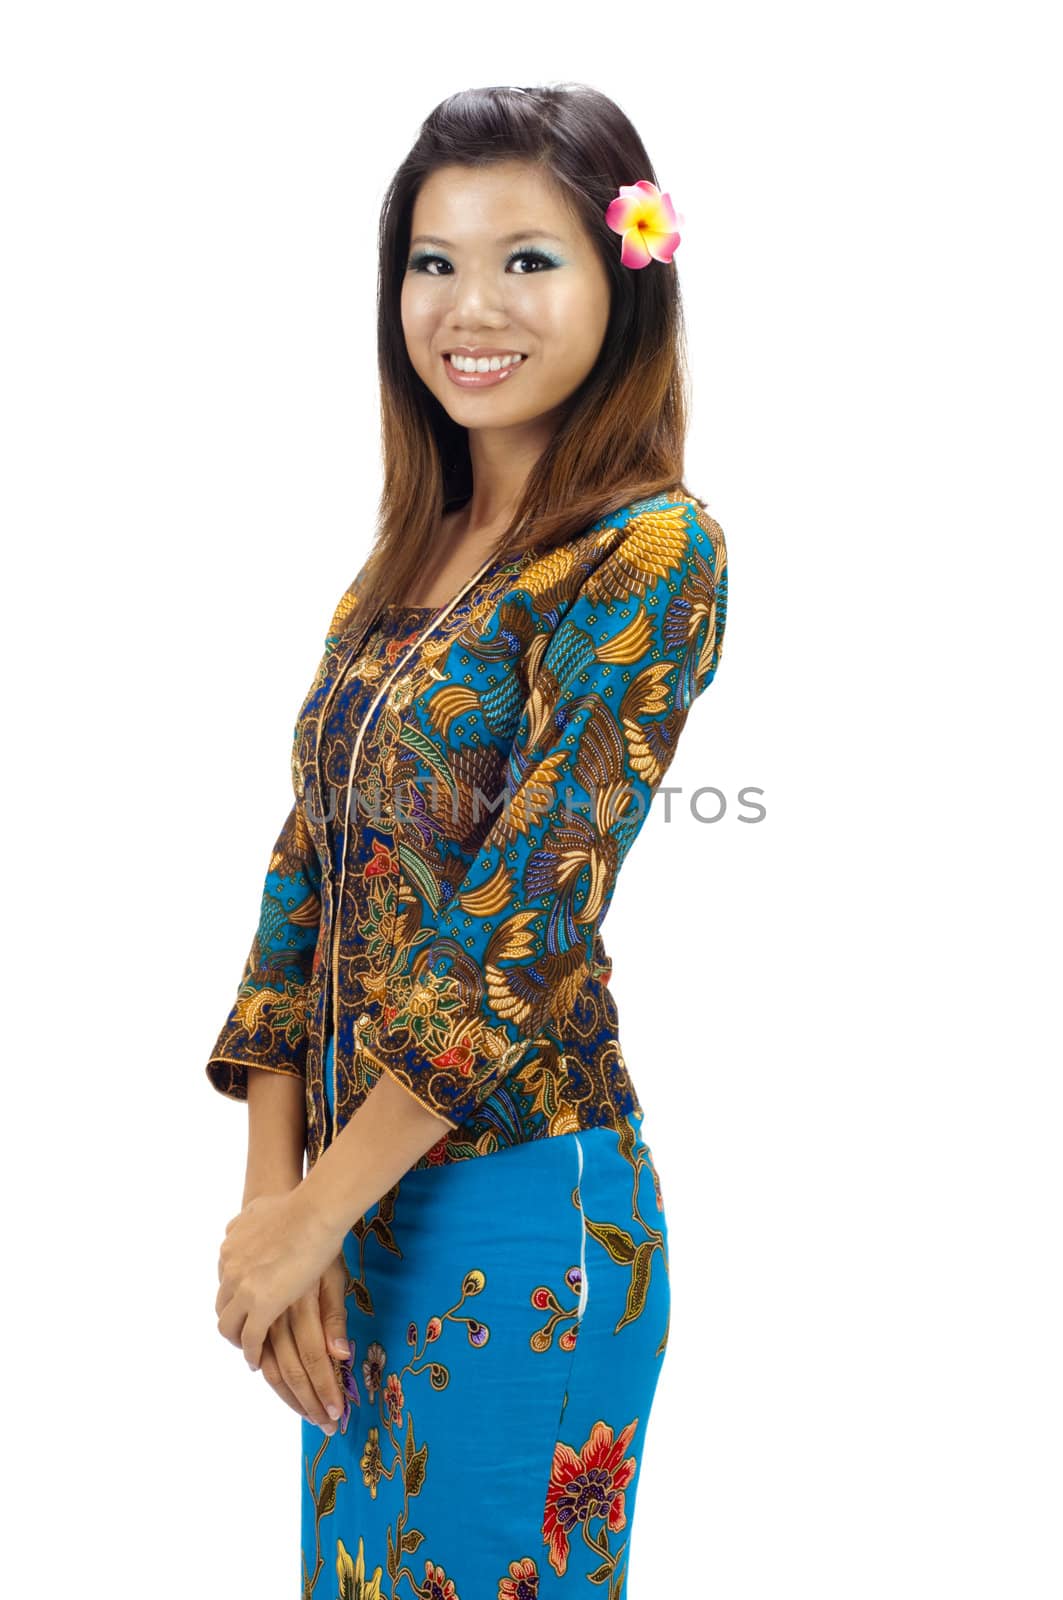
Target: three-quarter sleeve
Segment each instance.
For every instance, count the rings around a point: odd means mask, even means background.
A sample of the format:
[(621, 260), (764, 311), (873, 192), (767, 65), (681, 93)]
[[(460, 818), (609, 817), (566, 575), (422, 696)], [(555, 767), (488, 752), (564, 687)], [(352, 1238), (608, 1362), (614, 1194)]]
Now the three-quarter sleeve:
[(212, 1085), (224, 1094), (237, 1099), (247, 1098), (247, 1070), (250, 1066), (305, 1077), (308, 989), (321, 916), (320, 864), (298, 802), (291, 809), (273, 849), (263, 887), (259, 920), (232, 1007), (205, 1068)]
[(595, 939), (613, 895), (618, 873), (649, 812), (652, 795), (669, 767), (692, 703), (712, 682), (720, 660), (726, 609), (726, 548), (721, 528), (697, 503), (683, 501), (672, 518), (633, 519), (630, 529), (584, 584), (544, 652), (508, 758), (505, 800), (466, 873), (436, 917), (430, 942), (409, 951), (403, 971), (389, 973), (387, 998), (379, 1022), (366, 1024), (358, 1042), (368, 1056), (441, 1117), (458, 1126), (530, 1052), (542, 1027), (566, 1011), (593, 970)]
[[(297, 792), (295, 801), (273, 847), (263, 885), (258, 925), (240, 979), (235, 1000), (208, 1061), (205, 1072), (215, 1088), (234, 1099), (247, 1099), (247, 1067), (252, 1066), (305, 1078), (310, 987), (321, 920), (322, 867)], [(323, 678), (325, 667), (356, 611), (368, 564), (361, 567), (333, 610), (311, 696)], [(293, 744), (293, 778), (299, 728), (297, 723)]]

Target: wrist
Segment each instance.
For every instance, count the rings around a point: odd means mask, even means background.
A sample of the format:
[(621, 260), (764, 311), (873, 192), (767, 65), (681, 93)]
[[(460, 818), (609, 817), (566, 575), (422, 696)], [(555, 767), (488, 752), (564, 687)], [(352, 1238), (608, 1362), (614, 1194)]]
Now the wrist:
[(278, 1163), (273, 1165), (258, 1167), (248, 1171), (245, 1181), (242, 1203), (244, 1207), (254, 1199), (264, 1195), (281, 1194), (288, 1193), (297, 1188), (302, 1180), (302, 1167), (295, 1168), (289, 1163)]
[(358, 1166), (339, 1160), (335, 1145), (329, 1147), (309, 1169), (299, 1187), (299, 1200), (314, 1228), (336, 1240), (336, 1249), (343, 1244), (344, 1235), (371, 1202), (360, 1202), (352, 1193), (351, 1179)]
[(295, 1188), (292, 1198), (310, 1232), (334, 1248), (338, 1255), (351, 1222), (346, 1209), (338, 1199), (334, 1189), (326, 1180), (328, 1175), (319, 1160), (301, 1179)]

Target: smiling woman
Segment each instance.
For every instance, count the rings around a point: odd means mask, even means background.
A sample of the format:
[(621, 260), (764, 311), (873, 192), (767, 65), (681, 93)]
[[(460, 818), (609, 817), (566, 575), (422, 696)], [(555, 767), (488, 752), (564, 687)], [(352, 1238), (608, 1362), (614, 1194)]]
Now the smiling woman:
[[(320, 662), (297, 718), (291, 764), (295, 802), (270, 855), (259, 922), (233, 1004), (206, 1066), (215, 1089), (251, 1104), (246, 1205), (225, 1231), (218, 1326), (302, 1414), (302, 1595), (378, 1597), (399, 1591), (458, 1600), (528, 1600), (591, 1583), (624, 1600), (642, 1447), (669, 1331), (668, 1233), (660, 1182), (624, 1054), (601, 929), (619, 877), (694, 705), (717, 675), (726, 623), (727, 555), (722, 529), (682, 483), (684, 372), (671, 216), (634, 127), (609, 98), (580, 85), (531, 91), (488, 89), (456, 94), (431, 113), (384, 200), (378, 317), (385, 483), (373, 549), (333, 611)], [(676, 909), (662, 897), (646, 913), (656, 939)], [(308, 1172), (292, 1175), (290, 1151), (305, 1135)], [(298, 1080), (298, 1130), (291, 1095), (277, 1093), (277, 1074)]]
[[(411, 213), (413, 236), (401, 293), (402, 329), (411, 366), (457, 424), (468, 429), (472, 488), (470, 522), (474, 528), (492, 522), (495, 498), (504, 506), (518, 502), (531, 462), (542, 457), (573, 399), (598, 363), (611, 311), (609, 274), (572, 201), (546, 168), (523, 160), (500, 160), (483, 165), (447, 164), (433, 169), (418, 189)], [(455, 368), (450, 352), (466, 354), (475, 370)], [(549, 254), (538, 242), (553, 241)]]
[[(689, 492), (683, 482), (686, 377), (679, 288), (675, 268), (658, 259), (647, 271), (630, 270), (608, 216), (623, 186), (655, 178), (648, 155), (628, 117), (606, 96), (581, 84), (538, 89), (501, 88), (458, 92), (435, 108), (385, 194), (381, 221), (378, 326), (384, 480), (372, 553), (361, 576), (364, 606), (372, 614), (383, 604), (446, 598), (484, 555), (559, 547), (595, 521), (636, 500), (671, 490)], [(460, 378), (448, 355), (453, 352), (519, 352), (522, 361), (511, 367)]]

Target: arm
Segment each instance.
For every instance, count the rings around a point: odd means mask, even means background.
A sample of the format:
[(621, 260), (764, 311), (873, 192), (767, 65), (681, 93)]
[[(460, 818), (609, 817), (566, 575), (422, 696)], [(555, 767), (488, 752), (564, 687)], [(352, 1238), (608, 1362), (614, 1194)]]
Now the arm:
[[(439, 1135), (441, 1123), (389, 1078), (379, 1082), (304, 1179), (289, 1192), (269, 1192), (252, 1197), (226, 1227), (219, 1259), (219, 1287), (216, 1303), (219, 1333), (241, 1348), (252, 1369), (258, 1369), (275, 1324), (282, 1314), (311, 1295), (336, 1265), (349, 1227), (376, 1201), (383, 1197)], [(322, 1384), (314, 1384), (320, 1404), (342, 1399), (322, 1368)], [(345, 1337), (342, 1290), (337, 1301), (335, 1328), (321, 1327), (335, 1341)], [(304, 1347), (310, 1352), (323, 1351), (316, 1317)], [(272, 1383), (272, 1368), (263, 1367)]]
[(447, 1133), (449, 1122), (432, 1112), (388, 1074), (381, 1075), (360, 1106), (302, 1180), (301, 1195), (324, 1228), (341, 1235), (400, 1180), (415, 1162)]
[(510, 797), (452, 896), (438, 915), (423, 903), (420, 924), (431, 936), (407, 945), (403, 967), (389, 974), (383, 1021), (361, 1033), (358, 1046), (426, 1108), (457, 1127), (530, 1052), (541, 1029), (568, 1006), (593, 970), (595, 937), (612, 899), (617, 874), (649, 811), (652, 795), (668, 768), (692, 703), (711, 683), (720, 660), (726, 605), (726, 549), (721, 528), (695, 504), (682, 501), (631, 520), (626, 535), (586, 582), (546, 648), (510, 754), (507, 785)]
[(296, 1187), (302, 1179), (305, 1147), (305, 1093), (302, 1079), (291, 1074), (252, 1069), (248, 1073), (247, 1095), (248, 1111), (248, 1141), (243, 1206), (258, 1195), (286, 1192)]

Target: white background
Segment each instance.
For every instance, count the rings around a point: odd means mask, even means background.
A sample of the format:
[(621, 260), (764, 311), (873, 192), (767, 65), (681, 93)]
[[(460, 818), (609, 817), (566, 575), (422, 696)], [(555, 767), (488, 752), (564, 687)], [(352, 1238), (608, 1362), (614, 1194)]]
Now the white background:
[[(634, 117), (686, 227), (676, 259), (687, 308), (695, 405), (685, 475), (728, 534), (732, 591), (723, 665), (690, 721), (670, 782), (721, 787), (731, 807), (719, 824), (647, 822), (605, 926), (631, 1065), (670, 1220), (673, 1322), (642, 1470), (630, 1569), (631, 1600), (695, 1593), (719, 1600), (1056, 1600), (1063, 1591), (1057, 824), (1060, 396), (1059, 93), (1048, 6), (494, 6), (199, 4), (38, 4), (8, 8), (0, 37), (5, 722), (8, 729), (6, 953), (6, 1593), (280, 1597), (297, 1594), (300, 1424), (216, 1330), (217, 1248), (242, 1191), (245, 1111), (214, 1094), (203, 1070), (249, 949), (268, 852), (290, 803), (290, 734), (334, 605), (365, 554), (379, 482), (375, 321), (376, 228), (382, 192), (430, 108), (461, 86), (586, 80)], [(739, 823), (741, 786), (764, 789), (765, 822)], [(679, 906), (686, 927), (649, 942), (644, 929)]]

